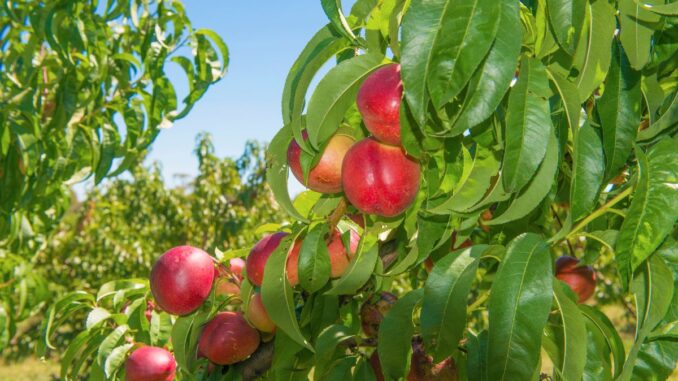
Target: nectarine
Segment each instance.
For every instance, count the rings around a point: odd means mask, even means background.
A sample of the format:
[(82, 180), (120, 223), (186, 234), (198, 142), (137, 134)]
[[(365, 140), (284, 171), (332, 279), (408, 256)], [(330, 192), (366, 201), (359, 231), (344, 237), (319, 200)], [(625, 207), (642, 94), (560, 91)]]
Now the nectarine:
[(384, 317), (396, 302), (397, 300), (397, 296), (389, 292), (382, 292), (377, 295), (374, 295), (362, 305), (360, 313), (363, 332), (369, 337), (376, 337), (381, 323)]
[(263, 280), (265, 265), (272, 252), (277, 248), (281, 240), (288, 234), (283, 232), (278, 232), (267, 236), (266, 236), (256, 243), (250, 252), (246, 260), (246, 271), (249, 281), (254, 285), (261, 287)]
[(264, 306), (260, 292), (256, 292), (251, 297), (246, 316), (250, 323), (261, 332), (270, 333), (274, 332), (276, 327), (274, 322), (271, 319)]
[(400, 145), (401, 140), (400, 131), (400, 107), (403, 88), (400, 75), (400, 65), (396, 64), (390, 64), (379, 69), (368, 76), (361, 86), (357, 98), (357, 105), (367, 129), (379, 140), (385, 143), (393, 145)]
[(176, 369), (176, 362), (174, 356), (168, 351), (162, 348), (147, 346), (143, 346), (135, 350), (127, 359), (125, 363), (125, 373), (126, 381), (173, 381)]
[(198, 345), (199, 353), (214, 363), (220, 365), (230, 365), (245, 360), (256, 350), (259, 345), (260, 337), (258, 332), (248, 324), (242, 314), (234, 312), (221, 312), (214, 317), (204, 328), (201, 334)]
[(406, 155), (402, 148), (383, 144), (372, 138), (366, 138), (355, 144), (349, 151), (344, 159), (342, 177), (344, 192), (349, 201), (358, 209), (364, 213), (388, 217), (398, 216), (413, 204), (419, 190), (420, 174), (420, 167), (418, 163)]
[[(341, 173), (343, 159), (349, 149), (355, 142), (353, 138), (347, 135), (341, 134), (336, 134), (330, 138), (317, 164), (311, 169), (308, 175), (307, 181), (304, 181), (303, 173), (300, 160), (301, 154), (301, 149), (297, 141), (293, 139), (288, 148), (287, 155), (289, 165), (292, 172), (299, 182), (306, 185), (308, 188), (317, 192), (328, 194), (337, 193), (342, 191)], [(307, 132), (303, 131), (304, 139), (307, 139)]]
[(211, 290), (214, 278), (214, 263), (211, 257), (204, 251), (190, 246), (178, 246), (167, 251), (157, 260), (152, 269), (150, 280), (150, 288), (157, 303), (163, 310), (176, 315), (185, 315), (195, 310), (206, 300)]
[(582, 303), (588, 299), (594, 294), (596, 285), (596, 278), (594, 270), (591, 266), (578, 266), (580, 261), (576, 258), (568, 256), (560, 256), (556, 262), (556, 278), (566, 283), (578, 296), (578, 302)]

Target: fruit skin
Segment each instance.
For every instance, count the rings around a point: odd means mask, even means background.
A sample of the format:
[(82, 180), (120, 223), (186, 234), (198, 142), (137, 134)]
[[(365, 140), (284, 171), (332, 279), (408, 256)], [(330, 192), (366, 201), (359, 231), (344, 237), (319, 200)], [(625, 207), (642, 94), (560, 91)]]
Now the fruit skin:
[[(454, 360), (450, 357), (437, 364), (433, 364), (432, 356), (427, 356), (420, 338), (414, 338), (412, 344), (413, 351), (411, 357), (410, 366), (410, 370), (406, 378), (407, 381), (456, 381), (459, 379), (458, 374)], [(385, 381), (377, 351), (374, 351), (369, 360), (376, 377), (377, 381)]]
[[(302, 151), (296, 140), (292, 140), (288, 146), (287, 157), (290, 168), (293, 174), (299, 182), (306, 185), (310, 189), (317, 192), (328, 194), (338, 193), (342, 191), (341, 175), (343, 158), (355, 141), (352, 137), (341, 134), (336, 134), (329, 139), (319, 160), (315, 166), (310, 170), (307, 183), (305, 182), (301, 165), (300, 159)], [(305, 130), (302, 134), (305, 141), (309, 138)]]
[(401, 148), (380, 143), (375, 138), (366, 138), (355, 144), (349, 151), (344, 159), (342, 177), (344, 192), (349, 201), (363, 213), (374, 214), (385, 217), (391, 217), (399, 215), (412, 205), (419, 189), (420, 177), (420, 167), (418, 163), (407, 156)]
[(366, 127), (378, 140), (391, 145), (400, 145), (401, 141), (400, 130), (400, 107), (403, 89), (400, 73), (400, 65), (392, 64), (383, 67), (368, 76), (361, 86), (357, 98), (357, 105)]
[(594, 294), (596, 285), (596, 276), (592, 266), (578, 266), (580, 261), (576, 258), (568, 256), (560, 256), (556, 262), (556, 278), (566, 283), (578, 296), (578, 302), (582, 303), (589, 299)]
[(243, 278), (242, 275), (242, 271), (245, 266), (245, 261), (240, 258), (234, 258), (229, 260), (228, 267), (222, 264), (215, 268), (215, 291), (216, 295), (227, 296), (240, 294), (240, 284)]
[(258, 332), (249, 325), (241, 313), (231, 312), (221, 312), (214, 317), (204, 328), (201, 334), (198, 346), (200, 354), (216, 364), (223, 365), (228, 365), (245, 360), (256, 350), (259, 345), (260, 337)]
[(125, 363), (126, 381), (173, 381), (176, 369), (176, 362), (174, 356), (168, 351), (162, 348), (148, 346), (144, 346), (132, 352)]
[[(327, 242), (327, 248), (329, 253), (331, 269), (331, 278), (339, 278), (346, 270), (349, 266), (350, 262), (357, 250), (360, 238), (357, 232), (350, 230), (349, 246), (348, 254), (344, 245), (340, 231), (336, 228)], [(286, 267), (287, 277), (290, 284), (293, 287), (299, 284), (298, 268), (298, 264), (301, 245), (301, 241), (297, 241), (291, 251), (287, 260)]]
[(389, 292), (382, 292), (378, 295), (375, 295), (363, 304), (360, 311), (362, 329), (366, 336), (371, 337), (377, 337), (380, 323), (392, 307), (398, 300), (397, 296)]
[(253, 285), (261, 287), (263, 281), (264, 269), (267, 261), (272, 252), (277, 248), (281, 240), (288, 234), (283, 232), (278, 232), (267, 236), (266, 236), (256, 243), (250, 252), (246, 260), (246, 270), (248, 279)]
[(271, 319), (264, 306), (261, 295), (259, 292), (253, 294), (250, 300), (246, 316), (251, 325), (262, 332), (271, 333), (275, 331), (276, 327), (275, 323)]
[(167, 251), (157, 260), (152, 269), (150, 279), (150, 288), (159, 307), (171, 314), (184, 315), (196, 310), (208, 297), (212, 287), (215, 272), (213, 259), (205, 251), (189, 246), (178, 246)]

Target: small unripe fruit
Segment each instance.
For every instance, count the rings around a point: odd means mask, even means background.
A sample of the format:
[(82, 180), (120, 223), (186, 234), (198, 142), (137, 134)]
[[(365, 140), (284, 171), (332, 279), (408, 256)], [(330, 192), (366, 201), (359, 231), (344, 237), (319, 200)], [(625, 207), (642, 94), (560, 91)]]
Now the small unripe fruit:
[[(321, 156), (318, 162), (309, 172), (307, 182), (304, 178), (300, 159), (302, 151), (296, 140), (292, 140), (288, 148), (287, 155), (289, 165), (292, 172), (299, 182), (306, 185), (310, 189), (317, 192), (328, 194), (338, 193), (342, 191), (341, 175), (343, 159), (349, 149), (355, 142), (353, 138), (349, 136), (341, 134), (334, 134), (327, 143)], [(307, 140), (307, 132), (303, 131), (304, 140)]]
[(369, 337), (376, 337), (378, 333), (379, 327), (383, 319), (392, 307), (397, 302), (397, 296), (389, 292), (382, 292), (378, 295), (375, 295), (363, 304), (360, 311), (362, 328), (364, 333)]
[(283, 232), (278, 232), (273, 234), (265, 236), (253, 247), (246, 261), (246, 270), (249, 281), (256, 286), (261, 287), (263, 280), (265, 265), (272, 252), (277, 248), (281, 240), (288, 234)]
[(385, 143), (393, 145), (400, 145), (401, 140), (400, 127), (400, 107), (403, 88), (400, 76), (400, 65), (396, 64), (390, 64), (379, 69), (368, 76), (361, 86), (357, 98), (357, 105), (367, 129), (379, 140)]
[(260, 340), (259, 333), (247, 323), (242, 314), (234, 312), (223, 312), (216, 315), (204, 328), (201, 334), (198, 346), (199, 353), (214, 363), (220, 365), (230, 365), (245, 360), (257, 349)]
[[(350, 229), (349, 250), (347, 251), (344, 245), (341, 233), (336, 228), (331, 235), (327, 244), (327, 248), (329, 253), (331, 269), (331, 278), (337, 278), (344, 274), (357, 250), (360, 239), (360, 237), (356, 231)], [(299, 257), (301, 246), (301, 242), (296, 242), (288, 257), (286, 265), (287, 277), (290, 284), (293, 287), (299, 284), (298, 265)]]
[(211, 257), (202, 250), (189, 246), (180, 246), (171, 249), (162, 255), (153, 266), (150, 278), (150, 288), (157, 303), (163, 310), (176, 315), (184, 315), (192, 312), (202, 305), (210, 293), (214, 278), (214, 263)]
[(578, 302), (583, 303), (594, 294), (596, 285), (596, 278), (594, 270), (591, 266), (578, 266), (580, 261), (576, 258), (568, 256), (562, 256), (556, 260), (556, 278), (566, 283), (578, 296)]
[(252, 295), (246, 315), (247, 318), (252, 325), (261, 332), (270, 333), (274, 332), (276, 328), (275, 323), (271, 319), (264, 306), (262, 299), (261, 294), (257, 292)]
[(176, 369), (176, 362), (172, 354), (168, 351), (162, 348), (147, 346), (143, 346), (132, 353), (125, 362), (125, 369), (126, 381), (173, 381)]
[(420, 167), (418, 163), (407, 156), (401, 148), (380, 143), (372, 138), (366, 138), (355, 144), (349, 151), (344, 159), (342, 176), (345, 195), (352, 204), (363, 213), (379, 215), (385, 217), (393, 217), (399, 215), (412, 205), (419, 189), (420, 177)]

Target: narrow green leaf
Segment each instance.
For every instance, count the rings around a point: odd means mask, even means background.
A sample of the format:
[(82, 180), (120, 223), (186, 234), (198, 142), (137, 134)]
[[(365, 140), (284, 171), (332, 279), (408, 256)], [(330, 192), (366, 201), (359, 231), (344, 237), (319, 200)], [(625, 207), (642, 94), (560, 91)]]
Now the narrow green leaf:
[(639, 174), (637, 186), (629, 209), (620, 230), (616, 245), (616, 259), (623, 285), (627, 285), (632, 272), (646, 259), (653, 253), (670, 232), (678, 219), (678, 142), (668, 139), (663, 139), (649, 149), (647, 156), (640, 148), (636, 148), (636, 154), (639, 165)]
[(421, 301), (424, 295), (424, 289), (420, 288), (409, 292), (397, 301), (381, 322), (379, 332), (382, 333), (378, 338), (377, 348), (383, 374), (388, 379), (398, 379), (405, 376), (406, 371), (409, 367), (412, 345), (411, 341), (414, 333), (413, 311)]
[(614, 376), (615, 378), (621, 373), (625, 359), (625, 352), (623, 343), (613, 324), (604, 313), (590, 306), (582, 304), (578, 306), (582, 313), (594, 327), (598, 330), (607, 343), (608, 347), (612, 353), (614, 368)]
[[(654, 32), (655, 24), (660, 21), (661, 16), (651, 12), (633, 0), (619, 0), (620, 38), (632, 66), (637, 70), (642, 69), (649, 60), (650, 57), (651, 39)], [(643, 3), (654, 5), (664, 4), (664, 0), (643, 0)]]
[(575, 133), (573, 172), (570, 191), (570, 195), (571, 215), (572, 221), (576, 221), (585, 216), (592, 211), (597, 202), (603, 180), (605, 165), (602, 142), (596, 130), (587, 122)]
[(549, 20), (556, 38), (560, 46), (570, 55), (574, 53), (583, 25), (585, 12), (586, 0), (547, 0), (547, 4)]
[(509, 244), (506, 256), (501, 263), (492, 286), (489, 307), (488, 380), (530, 380), (539, 363), (542, 331), (546, 324), (552, 301), (552, 281), (553, 277), (548, 246), (542, 238), (532, 233), (526, 233), (517, 237)]
[(127, 358), (127, 354), (134, 345), (133, 343), (127, 343), (117, 347), (113, 349), (107, 357), (104, 364), (104, 372), (106, 376), (110, 379), (112, 379), (114, 374), (121, 368)]
[(668, 16), (678, 16), (678, 2), (673, 2), (665, 4), (658, 2), (644, 1), (634, 0), (635, 4), (640, 4), (643, 8), (655, 13)]
[(113, 160), (115, 157), (115, 152), (120, 142), (120, 137), (117, 130), (112, 126), (108, 124), (102, 125), (101, 132), (102, 136), (101, 139), (100, 158), (95, 171), (95, 183), (98, 184), (108, 173), (111, 167)]
[(580, 71), (574, 81), (578, 89), (580, 103), (584, 103), (603, 81), (610, 65), (611, 53), (610, 45), (614, 36), (616, 25), (614, 14), (616, 10), (606, 1), (595, 1), (586, 5), (585, 30), (579, 42), (574, 58), (574, 66)]
[(289, 193), (288, 187), (289, 165), (287, 161), (287, 150), (292, 138), (291, 128), (287, 126), (279, 130), (269, 145), (267, 153), (268, 159), (268, 167), (266, 173), (266, 179), (273, 193), (278, 204), (292, 217), (301, 221), (306, 221), (308, 220), (297, 211), (292, 202)]
[(351, 295), (356, 293), (369, 279), (374, 271), (376, 263), (379, 257), (378, 255), (379, 249), (377, 243), (377, 237), (370, 233), (362, 237), (356, 253), (349, 264), (349, 266), (343, 275), (339, 279), (335, 281), (331, 289), (324, 294), (328, 295)]
[(557, 172), (559, 155), (558, 148), (558, 142), (554, 131), (551, 131), (549, 141), (544, 159), (534, 177), (527, 186), (523, 192), (513, 199), (504, 212), (490, 220), (483, 223), (486, 225), (495, 225), (502, 224), (519, 219), (527, 215), (537, 207), (547, 195), (551, 189)]
[(587, 337), (586, 364), (582, 380), (585, 381), (613, 381), (611, 358), (611, 352), (607, 342), (601, 331), (590, 320), (586, 319)]
[(283, 238), (278, 246), (269, 257), (266, 264), (263, 281), (261, 289), (262, 300), (269, 315), (278, 328), (286, 333), (291, 338), (308, 349), (313, 350), (310, 344), (303, 335), (300, 330), (296, 315), (293, 292), (286, 277), (286, 268), (287, 256), (291, 248), (296, 236), (290, 234)]
[(115, 347), (117, 347), (120, 343), (129, 329), (128, 325), (122, 325), (117, 327), (104, 339), (98, 349), (97, 356), (97, 362), (103, 367), (106, 361), (109, 356)]
[(523, 188), (535, 174), (545, 154), (552, 125), (548, 101), (549, 93), (548, 83), (545, 69), (541, 62), (533, 58), (524, 57), (521, 63), (520, 74), (516, 84), (509, 94), (508, 108), (506, 119), (505, 148), (503, 162), (502, 178), (507, 191), (515, 192)]
[(469, 380), (478, 381), (487, 381), (487, 358), (488, 332), (484, 330), (477, 335), (469, 334), (467, 347), (468, 351), (467, 358), (467, 372)]
[(470, 80), (469, 90), (471, 95), (467, 97), (462, 113), (457, 119), (451, 132), (453, 136), (479, 124), (488, 118), (496, 109), (509, 87), (517, 67), (522, 38), (522, 29), (517, 27), (520, 23), (518, 2), (510, 0), (501, 0), (501, 14), (496, 38), (482, 65)]
[(597, 105), (598, 113), (602, 129), (603, 145), (606, 163), (605, 179), (610, 179), (616, 176), (625, 164), (632, 150), (635, 137), (640, 121), (641, 109), (640, 73), (632, 69), (621, 45), (615, 40), (612, 45), (612, 61), (605, 85), (605, 90)]
[(311, 227), (302, 242), (299, 254), (298, 265), (299, 282), (303, 288), (310, 292), (315, 292), (319, 290), (326, 284), (330, 277), (331, 270), (329, 253), (326, 245), (325, 238), (328, 233), (328, 226), (324, 223), (319, 223)]
[(197, 359), (197, 347), (199, 338), (203, 325), (207, 323), (211, 315), (207, 312), (198, 310), (198, 311), (186, 316), (181, 316), (176, 319), (172, 328), (171, 335), (173, 354), (178, 366), (189, 372), (195, 371), (194, 370)]
[(632, 380), (637, 380), (641, 381), (650, 380), (670, 380), (671, 375), (675, 375), (674, 370), (678, 362), (678, 341), (659, 341), (647, 342), (641, 346), (633, 371)]
[(309, 101), (306, 122), (309, 142), (316, 148), (321, 147), (336, 131), (346, 112), (354, 103), (362, 81), (373, 71), (386, 64), (382, 55), (374, 53), (369, 53), (346, 60), (330, 70), (327, 74), (318, 84)]
[(581, 380), (583, 375), (587, 357), (586, 346), (587, 334), (585, 321), (583, 316), (577, 306), (576, 297), (566, 285), (560, 281), (555, 281), (553, 287), (554, 295), (554, 299), (558, 309), (562, 326), (562, 358), (558, 359), (558, 372), (564, 381), (568, 381)]
[(557, 73), (547, 68), (547, 73), (551, 81), (560, 95), (570, 129), (574, 132), (579, 126), (579, 121), (582, 109), (576, 87), (574, 84)]
[(328, 18), (339, 33), (340, 33), (350, 40), (355, 41), (356, 37), (353, 32), (344, 15), (342, 7), (341, 0), (321, 0), (321, 4), (324, 11)]
[(638, 132), (638, 140), (648, 140), (653, 138), (662, 132), (674, 126), (678, 123), (678, 92), (675, 92), (670, 104), (664, 113), (646, 129), (642, 130)]
[[(499, 23), (501, 11), (501, 2), (494, 0), (471, 0), (460, 2), (445, 0), (420, 2), (413, 1), (408, 12), (412, 12), (414, 7), (426, 7), (432, 13), (437, 11), (439, 5), (443, 5), (442, 12), (438, 15), (437, 36), (433, 41), (430, 54), (430, 72), (423, 78), (426, 82), (433, 103), (436, 108), (440, 108), (459, 94), (483, 60), (493, 43)], [(424, 56), (418, 59), (426, 59)]]
[(456, 255), (447, 255), (437, 262), (430, 273), (424, 287), (424, 296), (422, 304), (421, 323), (421, 330), (428, 352), (433, 355), (435, 363), (439, 362), (448, 357), (455, 351), (466, 327), (466, 307), (471, 285), (474, 280), (480, 256), (488, 247), (484, 245), (478, 245), (465, 249)]

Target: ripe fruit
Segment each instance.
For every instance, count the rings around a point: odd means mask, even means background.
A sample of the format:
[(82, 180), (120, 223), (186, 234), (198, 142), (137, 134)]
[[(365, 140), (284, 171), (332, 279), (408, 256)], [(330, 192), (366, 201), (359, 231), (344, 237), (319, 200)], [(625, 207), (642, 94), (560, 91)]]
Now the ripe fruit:
[(344, 192), (349, 201), (358, 209), (364, 213), (388, 217), (397, 216), (406, 210), (414, 201), (419, 190), (420, 174), (420, 168), (418, 163), (407, 156), (401, 148), (380, 143), (372, 138), (366, 138), (355, 144), (349, 151), (344, 159), (342, 177)]
[(202, 250), (189, 246), (179, 246), (169, 250), (162, 255), (153, 266), (150, 278), (150, 288), (157, 303), (163, 310), (176, 315), (185, 315), (197, 309), (207, 298), (211, 290), (214, 278), (214, 264), (212, 258)]
[(256, 286), (261, 287), (263, 279), (265, 265), (272, 252), (277, 248), (281, 240), (288, 234), (283, 232), (278, 232), (267, 236), (266, 236), (259, 241), (252, 249), (246, 261), (246, 270), (249, 281)]
[(582, 303), (591, 297), (595, 291), (596, 281), (595, 272), (591, 266), (578, 266), (579, 259), (568, 256), (562, 256), (556, 260), (556, 278), (566, 283), (578, 296), (578, 302)]
[(260, 340), (259, 333), (249, 325), (241, 313), (231, 312), (222, 312), (218, 314), (206, 325), (201, 334), (198, 346), (199, 353), (214, 363), (221, 365), (228, 365), (245, 360), (257, 349)]
[(143, 346), (132, 353), (126, 361), (125, 365), (126, 381), (173, 381), (176, 368), (176, 362), (173, 355), (168, 351), (162, 348), (147, 346)]
[(400, 76), (400, 65), (396, 64), (392, 64), (383, 67), (377, 70), (368, 77), (362, 84), (357, 97), (357, 105), (366, 127), (376, 138), (385, 143), (393, 145), (400, 145), (401, 140), (400, 133), (400, 106), (403, 88)]
[[(413, 351), (411, 357), (410, 366), (410, 370), (406, 378), (407, 381), (458, 381), (458, 375), (455, 362), (451, 357), (444, 360), (437, 364), (433, 364), (432, 357), (427, 355), (419, 338), (414, 338), (412, 345)], [(378, 355), (377, 351), (374, 351), (369, 360), (377, 380), (381, 381), (385, 380)]]
[[(355, 142), (353, 138), (349, 136), (341, 134), (335, 134), (328, 142), (317, 164), (310, 170), (307, 181), (304, 180), (300, 159), (302, 151), (296, 140), (292, 140), (288, 147), (287, 156), (289, 165), (292, 172), (299, 182), (306, 185), (310, 189), (322, 193), (337, 193), (342, 191), (341, 175), (343, 159), (349, 149)], [(307, 132), (303, 131), (303, 138), (307, 141)]]
[(242, 272), (245, 267), (245, 261), (241, 258), (233, 258), (229, 260), (229, 268), (232, 274), (236, 276), (239, 280), (242, 280)]
[[(347, 269), (354, 254), (356, 253), (360, 239), (358, 233), (350, 229), (349, 250), (347, 251), (342, 240), (342, 236), (339, 230), (335, 229), (332, 234), (327, 243), (327, 248), (329, 253), (331, 269), (331, 278), (339, 278)], [(298, 265), (301, 243), (297, 242), (291, 251), (286, 264), (287, 277), (289, 282), (292, 287), (296, 286), (299, 282), (298, 269)]]
[(369, 337), (376, 337), (379, 329), (379, 326), (384, 317), (396, 302), (397, 300), (397, 296), (388, 292), (382, 292), (378, 295), (374, 295), (362, 305), (360, 313), (363, 332)]
[(274, 322), (271, 319), (264, 306), (262, 299), (261, 294), (257, 292), (252, 295), (246, 314), (248, 321), (258, 330), (266, 333), (270, 333), (274, 332), (276, 327)]
[(242, 271), (245, 266), (245, 261), (240, 258), (234, 258), (229, 260), (228, 267), (222, 264), (215, 268), (215, 291), (216, 295), (228, 296), (231, 295), (238, 295), (240, 292), (240, 284), (242, 280)]

